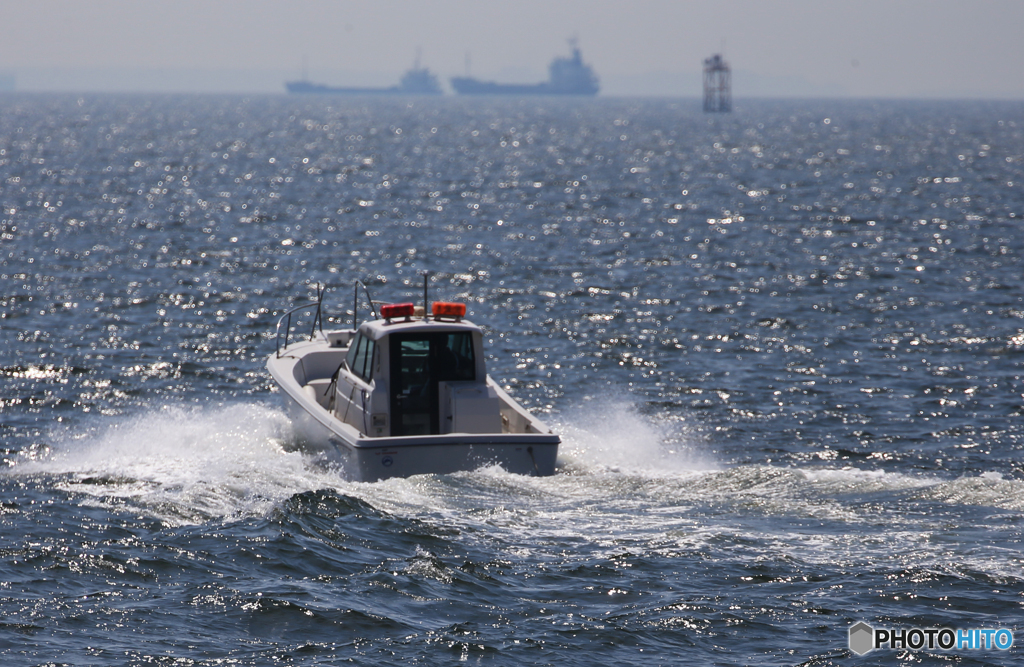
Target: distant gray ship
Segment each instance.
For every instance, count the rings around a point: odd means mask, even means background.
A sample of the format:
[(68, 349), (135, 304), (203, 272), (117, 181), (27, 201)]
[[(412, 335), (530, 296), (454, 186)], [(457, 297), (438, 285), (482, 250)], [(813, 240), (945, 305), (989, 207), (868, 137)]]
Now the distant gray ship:
[(599, 90), (598, 79), (589, 65), (582, 61), (580, 50), (573, 44), (571, 57), (556, 58), (549, 67), (550, 76), (549, 81), (535, 84), (506, 84), (484, 81), (469, 77), (455, 77), (451, 79), (452, 88), (459, 94), (470, 95), (568, 95), (591, 96), (596, 95)]
[(334, 87), (313, 83), (306, 80), (285, 83), (288, 93), (303, 94), (354, 95), (439, 95), (443, 92), (439, 84), (437, 77), (426, 68), (421, 68), (417, 62), (412, 69), (408, 70), (401, 79), (398, 85), (386, 88), (364, 87)]

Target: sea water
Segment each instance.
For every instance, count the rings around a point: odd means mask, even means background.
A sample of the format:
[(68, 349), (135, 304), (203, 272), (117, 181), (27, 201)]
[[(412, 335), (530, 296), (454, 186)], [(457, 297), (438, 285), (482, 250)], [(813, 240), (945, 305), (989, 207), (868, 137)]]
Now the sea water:
[[(1010, 663), (1020, 650), (878, 650), (861, 658), (848, 651), (848, 630), (856, 621), (891, 628), (1022, 628), (1024, 507), (1024, 234), (1024, 129), (1020, 102), (741, 101), (731, 115), (703, 115), (696, 100), (554, 100), (8, 95), (0, 99), (0, 452), (0, 656), (11, 665), (531, 664), (562, 665)], [(359, 278), (381, 301), (419, 300), (424, 270), (432, 273), (431, 297), (467, 302), (470, 319), (485, 328), (490, 375), (563, 436), (557, 473), (544, 479), (495, 469), (358, 484), (301, 452), (263, 363), (273, 351), (277, 316), (325, 287), (330, 327), (350, 323), (352, 281)]]

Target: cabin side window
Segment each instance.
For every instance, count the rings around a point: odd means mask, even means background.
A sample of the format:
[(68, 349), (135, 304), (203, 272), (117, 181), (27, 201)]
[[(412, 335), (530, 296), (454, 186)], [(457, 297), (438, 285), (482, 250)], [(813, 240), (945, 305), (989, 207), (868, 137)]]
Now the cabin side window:
[(364, 357), (364, 366), (360, 376), (369, 383), (371, 381), (373, 374), (373, 363), (375, 347), (375, 341), (366, 338), (366, 349)]
[(369, 382), (372, 377), (372, 367), (375, 342), (359, 333), (353, 342), (346, 358), (350, 370), (357, 376)]
[(362, 334), (357, 334), (350, 344), (346, 357), (346, 363), (349, 369), (353, 372), (355, 372), (355, 361), (357, 354), (359, 345), (362, 344), (363, 338)]

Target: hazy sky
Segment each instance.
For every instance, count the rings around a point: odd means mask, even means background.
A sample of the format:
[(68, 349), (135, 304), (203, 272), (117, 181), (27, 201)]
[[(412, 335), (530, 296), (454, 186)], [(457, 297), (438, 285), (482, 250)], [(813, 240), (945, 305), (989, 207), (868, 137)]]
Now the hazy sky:
[(545, 80), (550, 59), (568, 52), (567, 39), (576, 35), (583, 54), (601, 78), (602, 94), (699, 96), (701, 59), (723, 49), (734, 70), (734, 96), (824, 96), (1024, 99), (1024, 0), (846, 0), (676, 1), (668, 0), (437, 0), (417, 2), (392, 0), (230, 0), (120, 1), (0, 0), (5, 36), (0, 42), (0, 75), (15, 76), (18, 90), (282, 92), (284, 79), (300, 79), (305, 61), (310, 80), (335, 85), (393, 85), (421, 51), (422, 62), (443, 79), (466, 72), (468, 58), (474, 77), (523, 82)]

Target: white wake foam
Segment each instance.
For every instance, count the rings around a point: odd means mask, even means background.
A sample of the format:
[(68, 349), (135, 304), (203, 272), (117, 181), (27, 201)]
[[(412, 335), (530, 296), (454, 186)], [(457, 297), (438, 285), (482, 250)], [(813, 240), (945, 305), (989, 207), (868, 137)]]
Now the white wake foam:
[[(126, 509), (175, 525), (258, 516), (278, 508), (296, 493), (327, 488), (362, 499), (382, 511), (453, 526), (487, 541), (497, 539), (509, 549), (534, 550), (548, 542), (586, 544), (613, 552), (627, 548), (663, 550), (696, 549), (755, 538), (784, 555), (814, 561), (878, 559), (893, 554), (916, 553), (918, 562), (933, 563), (942, 556), (925, 549), (936, 523), (904, 512), (901, 504), (918, 499), (937, 500), (954, 505), (985, 505), (1020, 510), (1022, 482), (991, 475), (953, 480), (915, 474), (846, 468), (786, 468), (767, 465), (719, 466), (704, 451), (706, 443), (683, 422), (642, 415), (628, 400), (596, 399), (562, 415), (557, 430), (563, 434), (562, 472), (546, 479), (514, 475), (493, 467), (449, 476), (423, 476), (366, 484), (349, 482), (287, 447), (292, 437), (290, 422), (280, 410), (259, 404), (192, 405), (143, 410), (129, 417), (97, 417), (90, 428), (52, 432), (53, 448), (48, 456), (22, 459), (9, 473), (54, 475), (60, 486), (89, 504)], [(902, 522), (903, 530), (879, 537), (876, 526)], [(881, 494), (885, 501), (864, 502), (865, 495)], [(960, 511), (953, 509), (943, 521), (954, 520)]]
[(341, 481), (329, 471), (310, 466), (300, 453), (286, 451), (284, 446), (291, 436), (289, 422), (283, 413), (267, 406), (250, 404), (228, 404), (213, 406), (172, 406), (115, 419), (106, 418), (81, 431), (62, 430), (52, 434), (53, 446), (49, 457), (21, 462), (12, 473), (46, 473), (71, 476), (61, 484), (70, 491), (93, 498), (95, 503), (129, 505), (174, 525), (264, 512), (295, 493), (334, 485)]
[(684, 421), (660, 419), (643, 415), (631, 401), (614, 396), (599, 398), (591, 398), (576, 408), (564, 413), (556, 429), (563, 437), (559, 455), (571, 470), (592, 470), (599, 469), (628, 472), (642, 472), (655, 475), (714, 470), (719, 467), (712, 457), (703, 451), (699, 437)]

